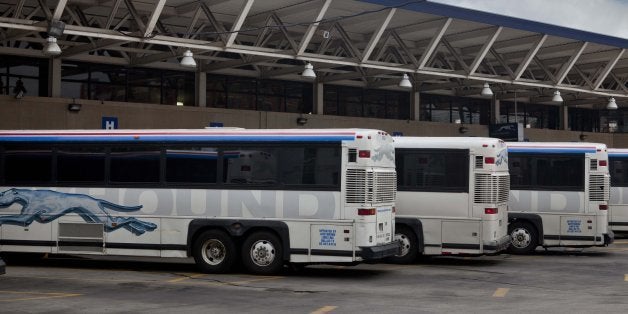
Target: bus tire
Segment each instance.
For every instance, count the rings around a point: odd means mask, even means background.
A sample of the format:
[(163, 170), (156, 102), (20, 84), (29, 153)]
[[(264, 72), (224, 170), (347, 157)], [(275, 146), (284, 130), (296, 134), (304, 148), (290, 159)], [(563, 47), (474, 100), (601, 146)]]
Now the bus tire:
[(400, 264), (408, 264), (413, 262), (417, 259), (418, 253), (418, 241), (415, 233), (409, 228), (405, 226), (399, 226), (396, 228), (395, 239), (401, 241), (401, 254), (390, 257), (389, 261), (393, 263)]
[(253, 233), (247, 237), (243, 244), (241, 253), (242, 257), (242, 262), (245, 268), (250, 272), (256, 274), (267, 275), (277, 273), (283, 266), (283, 250), (282, 245), (278, 237), (273, 233), (265, 231), (260, 231)]
[(237, 259), (237, 251), (236, 246), (232, 238), (227, 234), (220, 230), (213, 229), (203, 232), (194, 243), (193, 250), (193, 254), (196, 264), (203, 273), (225, 273), (229, 271)]
[(538, 233), (534, 227), (530, 223), (521, 221), (510, 223), (508, 228), (511, 239), (511, 244), (508, 249), (510, 253), (515, 254), (529, 254), (535, 251), (535, 250), (538, 245)]

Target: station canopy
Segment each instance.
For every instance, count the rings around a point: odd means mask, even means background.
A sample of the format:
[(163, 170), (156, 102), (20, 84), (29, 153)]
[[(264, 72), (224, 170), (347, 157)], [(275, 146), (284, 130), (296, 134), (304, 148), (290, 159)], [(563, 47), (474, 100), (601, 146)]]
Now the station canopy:
[(272, 0), (25, 0), (3, 0), (0, 4), (0, 54), (43, 57), (51, 36), (56, 38), (61, 50), (56, 59), (140, 67), (186, 70), (179, 63), (189, 49), (196, 63), (194, 71), (250, 76), (271, 79), (306, 80), (301, 74), (307, 62), (312, 65), (318, 82), (374, 88), (398, 88), (399, 82), (406, 73), (415, 91), (477, 97), (485, 83), (489, 84), (498, 99), (524, 98), (533, 103), (551, 103), (553, 94), (559, 89), (566, 104), (602, 109), (612, 96), (620, 105), (628, 99), (628, 40), (619, 38), (425, 1), (389, 0)]

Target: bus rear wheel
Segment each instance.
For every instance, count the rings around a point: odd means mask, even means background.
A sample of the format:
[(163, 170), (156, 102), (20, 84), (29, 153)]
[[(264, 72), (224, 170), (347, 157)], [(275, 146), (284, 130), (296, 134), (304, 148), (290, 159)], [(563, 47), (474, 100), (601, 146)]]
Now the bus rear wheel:
[(225, 273), (230, 270), (236, 258), (237, 251), (235, 244), (230, 236), (221, 230), (209, 230), (202, 233), (195, 242), (193, 248), (193, 255), (196, 263), (202, 272), (209, 273)]
[(511, 238), (511, 244), (508, 250), (513, 254), (528, 254), (534, 252), (534, 251), (538, 245), (538, 234), (536, 230), (530, 223), (524, 222), (515, 222), (509, 225), (509, 234)]
[(242, 263), (247, 270), (252, 273), (265, 275), (277, 273), (283, 266), (283, 249), (279, 238), (271, 232), (262, 231), (260, 232), (256, 232), (247, 237), (242, 246)]
[(390, 262), (400, 264), (408, 264), (414, 262), (417, 258), (418, 252), (417, 239), (415, 234), (410, 228), (403, 226), (399, 226), (396, 228), (395, 239), (401, 242), (401, 253), (390, 258)]

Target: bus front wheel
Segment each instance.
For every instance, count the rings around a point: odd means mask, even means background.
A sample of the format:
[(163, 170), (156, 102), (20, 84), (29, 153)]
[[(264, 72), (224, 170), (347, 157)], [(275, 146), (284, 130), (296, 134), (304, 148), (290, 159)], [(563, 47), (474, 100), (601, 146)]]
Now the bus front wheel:
[(280, 241), (278, 237), (272, 233), (264, 231), (256, 232), (247, 237), (242, 246), (242, 262), (245, 268), (252, 273), (266, 275), (276, 273), (283, 267), (283, 249)]
[(528, 254), (534, 252), (534, 251), (538, 245), (538, 234), (536, 230), (530, 223), (519, 221), (520, 222), (515, 222), (509, 225), (509, 234), (511, 238), (511, 244), (509, 247), (509, 251), (514, 254)]
[(221, 230), (209, 230), (202, 233), (195, 242), (193, 248), (193, 255), (196, 263), (202, 272), (209, 273), (225, 273), (230, 270), (236, 258), (237, 250), (234, 242), (230, 236)]
[(401, 242), (401, 253), (390, 258), (391, 262), (399, 264), (408, 264), (413, 262), (416, 260), (418, 253), (417, 238), (414, 232), (409, 228), (405, 226), (399, 226), (396, 228), (395, 239)]

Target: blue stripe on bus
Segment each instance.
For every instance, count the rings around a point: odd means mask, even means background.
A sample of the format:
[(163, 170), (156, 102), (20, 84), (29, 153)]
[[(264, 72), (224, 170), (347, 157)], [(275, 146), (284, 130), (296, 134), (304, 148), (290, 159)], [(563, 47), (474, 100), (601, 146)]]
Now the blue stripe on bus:
[(540, 154), (544, 153), (551, 154), (579, 154), (592, 153), (596, 153), (597, 151), (596, 149), (578, 148), (540, 148), (518, 147), (508, 147), (508, 153), (535, 153)]
[(126, 136), (67, 136), (62, 135), (58, 136), (53, 135), (49, 136), (21, 136), (4, 136), (0, 137), (0, 142), (139, 142), (199, 142), (228, 141), (239, 142), (328, 142), (351, 141), (355, 140), (355, 136), (351, 135), (325, 135), (305, 136), (283, 135), (262, 135), (252, 136), (248, 135), (226, 136), (222, 135), (218, 136), (210, 136), (206, 135), (192, 136), (162, 135), (156, 136), (152, 135)]
[(610, 152), (608, 153), (609, 157), (617, 157), (621, 158), (624, 157), (628, 157), (628, 153), (612, 153)]

